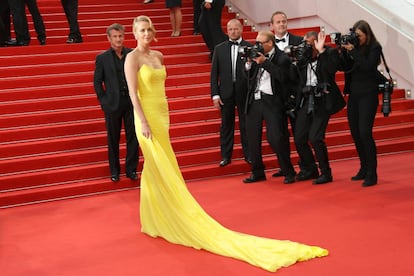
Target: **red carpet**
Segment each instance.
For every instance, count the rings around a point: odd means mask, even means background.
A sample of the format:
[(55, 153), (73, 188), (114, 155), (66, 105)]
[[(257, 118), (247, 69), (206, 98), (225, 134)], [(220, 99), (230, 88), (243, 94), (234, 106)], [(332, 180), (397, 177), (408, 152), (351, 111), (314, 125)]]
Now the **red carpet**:
[(333, 163), (334, 182), (323, 186), (313, 186), (309, 181), (286, 185), (281, 184), (281, 179), (270, 179), (266, 182), (250, 185), (242, 184), (241, 180), (245, 175), (189, 182), (189, 189), (208, 213), (224, 225), (237, 231), (268, 237), (290, 240), (323, 246), (330, 250), (330, 256), (296, 264), (272, 274), (237, 260), (219, 256), (206, 252), (171, 244), (161, 239), (154, 239), (140, 233), (139, 212), (139, 189), (128, 191), (0, 210), (0, 262), (1, 272), (3, 276), (32, 275), (86, 275), (90, 276), (121, 275), (175, 275), (179, 276), (208, 275), (227, 276), (231, 275), (330, 276), (388, 276), (392, 275), (405, 276), (414, 275), (414, 267), (412, 263), (412, 246), (414, 242), (414, 205), (413, 166), (414, 152), (379, 156), (379, 185), (363, 189), (358, 182), (353, 182), (348, 179), (358, 168), (358, 160), (338, 161)]

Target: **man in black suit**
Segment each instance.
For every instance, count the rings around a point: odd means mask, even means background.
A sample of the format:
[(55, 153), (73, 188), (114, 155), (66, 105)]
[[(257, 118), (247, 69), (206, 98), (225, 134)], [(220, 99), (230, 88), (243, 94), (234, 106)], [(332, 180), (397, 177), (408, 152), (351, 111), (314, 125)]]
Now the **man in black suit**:
[(82, 43), (83, 41), (78, 21), (78, 0), (61, 0), (61, 3), (63, 7), (69, 26), (70, 31), (66, 43), (72, 44), (75, 43)]
[(264, 54), (260, 53), (250, 63), (250, 58), (246, 65), (246, 69), (250, 73), (252, 81), (249, 88), (246, 106), (246, 125), (249, 150), (249, 156), (252, 162), (252, 172), (251, 176), (243, 180), (244, 183), (250, 183), (267, 180), (264, 171), (265, 167), (262, 158), (262, 129), (263, 121), (265, 121), (267, 139), (271, 147), (276, 154), (279, 162), (280, 167), (285, 174), (284, 184), (289, 184), (295, 181), (295, 172), (290, 159), (289, 135), (287, 125), (286, 113), (283, 101), (283, 94), (286, 86), (285, 84), (288, 79), (288, 72), (290, 64), (290, 60), (287, 55), (278, 49), (275, 45), (274, 33), (267, 31), (260, 31), (256, 39), (256, 43), (260, 43), (263, 46)]
[(275, 35), (275, 41), (278, 48), (283, 51), (288, 45), (293, 45), (297, 46), (298, 45), (303, 41), (303, 37), (295, 35), (289, 32), (288, 31), (288, 21), (287, 16), (284, 12), (280, 11), (277, 11), (272, 14), (271, 19), (271, 28), (273, 31)]
[(202, 5), (201, 13), (199, 21), (199, 28), (203, 38), (207, 46), (210, 51), (210, 59), (212, 58), (214, 47), (223, 41), (227, 40), (227, 36), (224, 33), (221, 26), (221, 22), (222, 10), (225, 4), (225, 0), (205, 0)]
[(41, 46), (46, 44), (46, 32), (44, 22), (39, 10), (36, 0), (24, 0), (24, 1), (30, 12), (31, 13), (35, 29), (38, 36), (37, 37)]
[[(316, 33), (314, 30), (305, 35), (307, 46), (306, 52), (297, 64), (300, 72), (300, 84), (302, 93), (298, 99), (297, 116), (295, 130), (295, 144), (303, 167), (295, 179), (301, 181), (311, 179), (315, 179), (312, 184), (324, 184), (333, 181), (328, 155), (327, 147), (324, 141), (327, 127), (330, 116), (339, 111), (345, 106), (345, 102), (339, 89), (335, 81), (335, 74), (339, 67), (339, 55), (337, 50), (324, 46), (326, 36), (324, 32)], [(315, 159), (319, 162), (320, 176), (316, 165)], [(315, 153), (315, 158), (314, 156), (309, 144), (311, 144)]]
[(194, 27), (193, 34), (195, 35), (199, 35), (200, 33), (199, 21), (202, 7), (201, 6), (204, 1), (202, 0), (193, 0), (193, 29)]
[(248, 146), (246, 134), (244, 109), (247, 93), (247, 80), (244, 76), (244, 64), (238, 51), (240, 47), (251, 46), (251, 44), (241, 38), (243, 27), (238, 19), (231, 19), (227, 24), (227, 33), (230, 39), (221, 43), (215, 47), (212, 63), (211, 72), (211, 94), (214, 106), (221, 110), (221, 117), (220, 140), (222, 159), (219, 166), (225, 166), (231, 163), (234, 141), (235, 117), (235, 110), (236, 106), (239, 119), (239, 125), (242, 147), (244, 155), (246, 161), (249, 162), (248, 153)]
[[(270, 26), (273, 31), (275, 35), (275, 39), (276, 45), (281, 51), (284, 51), (286, 47), (293, 45), (293, 46), (297, 46), (303, 41), (303, 37), (295, 35), (289, 32), (288, 31), (288, 22), (287, 15), (282, 11), (277, 11), (272, 14), (271, 19)], [(288, 115), (287, 117), (290, 123), (293, 135), (295, 131), (295, 113), (294, 108), (296, 104), (296, 100), (298, 87), (298, 83), (297, 70), (296, 65), (292, 63), (289, 70), (290, 72), (290, 79), (287, 85), (286, 94), (284, 96), (284, 100), (286, 111)], [(284, 172), (280, 169), (271, 176), (276, 177), (284, 176)], [(299, 163), (300, 166), (300, 160)]]
[(111, 175), (111, 180), (115, 182), (119, 181), (120, 170), (119, 151), (119, 146), (122, 123), (123, 120), (126, 136), (127, 151), (125, 165), (126, 176), (132, 180), (137, 180), (137, 176), (136, 171), (138, 163), (138, 143), (135, 132), (133, 108), (130, 98), (124, 72), (125, 56), (132, 50), (123, 46), (124, 38), (124, 27), (116, 23), (108, 27), (107, 32), (108, 40), (111, 44), (111, 48), (103, 53), (98, 55), (96, 58), (94, 77), (94, 87), (102, 109), (105, 114), (105, 118), (108, 140), (108, 156)]
[(25, 4), (24, 0), (7, 0), (10, 8), (10, 12), (12, 16), (13, 22), (13, 26), (15, 31), (16, 37), (16, 42), (11, 44), (11, 45), (24, 46), (28, 46), (30, 43), (31, 38), (29, 32), (27, 19), (25, 11)]
[(2, 47), (7, 46), (10, 41), (11, 37), (10, 26), (11, 25), (10, 18), (10, 10), (9, 6), (8, 1), (1, 1), (0, 6), (0, 47)]

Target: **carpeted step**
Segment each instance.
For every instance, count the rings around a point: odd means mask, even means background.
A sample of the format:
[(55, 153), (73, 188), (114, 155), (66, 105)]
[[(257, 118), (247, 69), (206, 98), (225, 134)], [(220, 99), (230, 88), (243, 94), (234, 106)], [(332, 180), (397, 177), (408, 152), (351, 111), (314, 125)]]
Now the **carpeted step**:
[[(93, 74), (95, 67), (95, 60), (89, 60), (91, 61), (86, 61), (70, 63), (69, 62), (63, 63), (54, 63), (34, 65), (18, 66), (11, 66), (2, 68), (0, 72), (0, 78), (4, 78), (30, 76), (37, 76), (72, 73), (89, 72)], [(180, 64), (170, 65), (166, 68), (168, 76), (172, 75), (196, 73), (209, 72), (211, 65), (208, 63), (203, 64), (197, 63), (190, 64)], [(177, 47), (171, 48), (163, 47), (164, 52), (167, 48), (170, 52), (170, 56), (178, 53), (184, 53), (179, 51), (190, 50), (191, 46), (186, 49), (182, 46), (178, 46)], [(200, 52), (205, 51), (205, 46), (201, 44), (195, 47), (195, 52)]]
[[(83, 108), (69, 109), (56, 110), (52, 112), (35, 112), (15, 114), (8, 116), (0, 116), (0, 123), (4, 129), (9, 128), (18, 128), (23, 124), (26, 126), (38, 126), (44, 124), (52, 124), (76, 122), (84, 120), (92, 120), (94, 119), (103, 120), (104, 114), (102, 110), (97, 106)], [(210, 107), (201, 108), (195, 109), (190, 112), (188, 110), (172, 112), (170, 117), (170, 121), (172, 124), (177, 123), (184, 123), (192, 121), (196, 122), (197, 121), (214, 119), (219, 118), (219, 111)]]
[[(34, 100), (52, 98), (56, 98), (56, 96), (65, 97), (87, 95), (96, 95), (91, 81), (86, 83), (64, 84), (42, 87), (31, 87), (18, 89), (0, 90), (0, 102), (9, 102), (12, 100), (18, 102), (26, 100)], [(206, 95), (210, 94), (210, 88), (209, 84), (201, 84), (197, 86), (191, 85), (185, 85), (178, 87), (166, 87), (166, 93), (168, 97), (182, 97), (202, 95)]]
[[(90, 95), (84, 95), (69, 97), (58, 97), (38, 100), (34, 103), (30, 101), (0, 102), (0, 116), (10, 114), (34, 112), (79, 108), (94, 107), (99, 105), (96, 95), (91, 93)], [(211, 104), (210, 94), (203, 96), (198, 96), (197, 99), (193, 98), (174, 98), (169, 100), (169, 104), (170, 110), (187, 109), (210, 106)]]
[[(3, 64), (3, 66), (21, 66), (47, 64), (55, 63), (78, 62), (91, 61), (95, 61), (96, 55), (102, 52), (105, 48), (101, 50), (80, 51), (76, 51), (77, 45), (71, 45), (67, 47), (74, 47), (74, 49), (68, 49), (68, 51), (64, 53), (51, 53), (23, 55), (16, 57), (12, 59), (0, 58), (0, 60)], [(197, 51), (196, 48), (194, 54), (191, 55), (191, 59), (188, 60), (189, 54), (181, 52), (177, 50), (178, 53), (173, 55), (167, 55), (163, 58), (166, 65), (172, 64), (199, 63), (208, 63), (208, 51), (204, 50), (203, 52)], [(193, 51), (194, 49), (189, 48), (190, 51)]]
[[(50, 85), (58, 85), (62, 83), (70, 84), (83, 83), (89, 83), (93, 84), (93, 72), (77, 72), (75, 73), (63, 73), (48, 75), (46, 76), (42, 75), (38, 76), (18, 77), (11, 77), (0, 80), (0, 87), (5, 90), (12, 89), (25, 88), (29, 85), (32, 87), (42, 87)], [(210, 78), (210, 72), (193, 73), (185, 75), (182, 74), (169, 76), (166, 81), (166, 86), (178, 86), (194, 84), (193, 85), (201, 84), (209, 82)]]

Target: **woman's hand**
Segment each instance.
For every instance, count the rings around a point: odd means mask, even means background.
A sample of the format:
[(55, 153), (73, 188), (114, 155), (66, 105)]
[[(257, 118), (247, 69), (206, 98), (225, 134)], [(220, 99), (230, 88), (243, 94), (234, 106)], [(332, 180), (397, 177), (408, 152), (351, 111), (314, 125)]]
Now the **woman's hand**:
[(355, 48), (353, 44), (349, 43), (341, 45), (342, 47), (343, 48), (347, 50), (348, 51), (350, 51), (354, 49)]
[(152, 138), (151, 131), (149, 126), (147, 122), (148, 121), (145, 121), (141, 123), (141, 128), (142, 134), (145, 138), (150, 139)]

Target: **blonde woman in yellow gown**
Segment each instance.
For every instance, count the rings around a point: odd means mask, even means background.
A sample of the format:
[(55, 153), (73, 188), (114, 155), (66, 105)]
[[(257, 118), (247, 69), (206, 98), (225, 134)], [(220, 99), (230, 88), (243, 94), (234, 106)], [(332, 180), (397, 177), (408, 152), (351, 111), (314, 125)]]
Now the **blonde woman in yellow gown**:
[(140, 213), (142, 232), (154, 237), (161, 237), (172, 243), (179, 244), (197, 249), (203, 249), (221, 255), (238, 259), (272, 272), (295, 263), (317, 257), (326, 256), (329, 252), (322, 248), (302, 244), (285, 240), (276, 240), (235, 232), (224, 227), (207, 214), (196, 201), (188, 190), (181, 173), (169, 139), (169, 113), (165, 90), (166, 69), (163, 63), (163, 56), (161, 52), (151, 49), (150, 44), (155, 38), (155, 29), (150, 19), (146, 16), (138, 16), (133, 23), (133, 31), (137, 44), (136, 48), (126, 56), (125, 72), (132, 102), (134, 107), (136, 132), (144, 158), (144, 163), (141, 176)]

